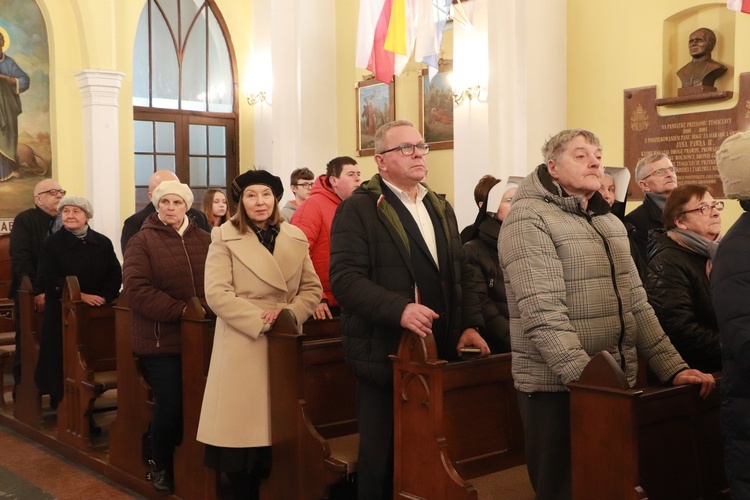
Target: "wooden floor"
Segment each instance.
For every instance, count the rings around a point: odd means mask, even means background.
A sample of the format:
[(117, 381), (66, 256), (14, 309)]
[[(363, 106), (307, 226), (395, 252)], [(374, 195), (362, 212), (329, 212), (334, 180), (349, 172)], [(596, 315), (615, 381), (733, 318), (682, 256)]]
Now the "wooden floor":
[[(130, 490), (126, 493), (110, 494), (110, 491), (118, 491), (100, 480), (102, 491), (96, 494), (66, 495), (61, 496), (57, 490), (47, 489), (49, 485), (45, 478), (46, 472), (40, 469), (39, 474), (33, 474), (24, 468), (20, 471), (24, 477), (28, 476), (32, 482), (42, 489), (51, 493), (57, 498), (105, 498), (109, 499), (128, 498), (171, 498), (161, 494), (157, 494), (145, 479), (145, 470), (143, 478), (135, 478), (121, 470), (110, 465), (106, 446), (109, 426), (114, 419), (114, 412), (99, 413), (94, 416), (95, 423), (102, 428), (102, 434), (94, 439), (94, 448), (88, 453), (75, 449), (57, 439), (55, 411), (50, 408), (47, 397), (43, 398), (44, 425), (40, 428), (33, 428), (16, 420), (13, 416), (13, 404), (11, 394), (12, 381), (9, 374), (4, 375), (3, 394), (6, 404), (4, 409), (0, 409), (0, 431), (7, 429), (24, 437), (59, 455), (64, 459), (81, 466), (79, 470), (83, 471), (87, 469), (118, 485), (123, 491)], [(114, 390), (111, 395), (107, 393), (96, 406), (112, 405), (117, 398)], [(61, 483), (70, 487), (73, 492), (75, 487), (72, 478)], [(8, 455), (8, 449), (0, 443), (1, 457)], [(0, 465), (15, 473), (18, 469), (4, 464), (4, 458)], [(34, 465), (30, 463), (29, 468), (34, 470)]]

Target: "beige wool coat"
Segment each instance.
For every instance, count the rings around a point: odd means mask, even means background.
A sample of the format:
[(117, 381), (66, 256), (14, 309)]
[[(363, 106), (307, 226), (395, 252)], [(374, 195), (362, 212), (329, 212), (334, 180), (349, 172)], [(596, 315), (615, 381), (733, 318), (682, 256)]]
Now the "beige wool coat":
[(299, 326), (306, 321), (320, 301), (322, 288), (309, 256), (307, 239), (302, 231), (282, 221), (273, 254), (263, 247), (254, 233), (240, 234), (230, 221), (213, 230), (205, 268), (205, 290), (207, 302), (217, 316), (212, 354), (197, 435), (198, 441), (216, 446), (238, 448), (266, 446), (271, 444), (271, 430), (269, 396), (268, 344), (265, 335), (261, 333), (263, 327), (262, 312), (273, 309), (289, 309), (294, 315)]

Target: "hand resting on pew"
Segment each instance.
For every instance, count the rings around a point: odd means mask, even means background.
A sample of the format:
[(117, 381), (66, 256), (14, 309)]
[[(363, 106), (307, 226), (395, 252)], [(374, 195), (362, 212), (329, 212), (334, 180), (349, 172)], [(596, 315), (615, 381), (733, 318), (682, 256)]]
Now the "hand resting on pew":
[(401, 317), (400, 326), (409, 330), (422, 337), (432, 334), (432, 322), (439, 317), (432, 309), (421, 304), (415, 303), (409, 303), (405, 308)]
[(491, 353), (488, 345), (476, 329), (470, 328), (463, 331), (463, 332), (456, 347), (458, 355), (462, 355), (461, 349), (465, 347), (475, 347), (480, 349), (478, 357), (486, 357)]
[(102, 297), (97, 295), (89, 294), (81, 292), (81, 300), (86, 304), (93, 307), (97, 307), (105, 304), (106, 300)]
[(673, 385), (677, 386), (680, 385), (701, 384), (700, 396), (705, 399), (715, 388), (716, 382), (713, 375), (704, 373), (694, 369), (688, 369), (680, 372), (673, 378)]

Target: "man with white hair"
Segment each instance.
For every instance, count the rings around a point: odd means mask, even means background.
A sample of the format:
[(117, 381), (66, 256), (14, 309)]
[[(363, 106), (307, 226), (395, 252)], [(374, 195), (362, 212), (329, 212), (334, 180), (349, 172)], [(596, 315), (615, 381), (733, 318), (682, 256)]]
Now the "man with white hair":
[(635, 171), (635, 178), (644, 193), (643, 204), (625, 216), (624, 222), (631, 224), (635, 229), (633, 236), (635, 243), (644, 262), (648, 263), (647, 252), (647, 245), (649, 233), (652, 229), (664, 229), (662, 218), (663, 208), (670, 193), (678, 186), (676, 173), (677, 169), (666, 154), (660, 153), (643, 157), (637, 164)]
[[(149, 203), (142, 209), (126, 219), (123, 225), (121, 240), (121, 247), (123, 254), (131, 237), (139, 231), (143, 223), (149, 215), (155, 212), (155, 208), (151, 202), (154, 190), (164, 181), (170, 180), (179, 181), (178, 177), (174, 172), (167, 170), (160, 170), (151, 175), (148, 185), (149, 189), (148, 195), (149, 199)], [(194, 221), (199, 228), (209, 232), (213, 229), (202, 211), (188, 207), (187, 216)]]

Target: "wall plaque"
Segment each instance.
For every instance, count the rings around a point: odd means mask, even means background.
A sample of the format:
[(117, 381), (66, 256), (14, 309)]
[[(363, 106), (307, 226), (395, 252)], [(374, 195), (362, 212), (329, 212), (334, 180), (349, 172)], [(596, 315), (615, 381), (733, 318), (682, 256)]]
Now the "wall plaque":
[(635, 166), (640, 158), (655, 153), (666, 153), (678, 169), (678, 183), (683, 184), (702, 184), (710, 187), (714, 197), (723, 198), (723, 187), (716, 167), (715, 154), (725, 138), (736, 132), (750, 128), (750, 73), (742, 73), (739, 78), (739, 97), (737, 105), (732, 109), (688, 113), (671, 116), (660, 116), (657, 111), (656, 86), (626, 89), (624, 93), (624, 161), (631, 174), (628, 200), (641, 200), (644, 194), (635, 181)]

